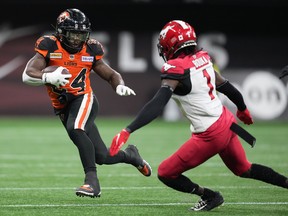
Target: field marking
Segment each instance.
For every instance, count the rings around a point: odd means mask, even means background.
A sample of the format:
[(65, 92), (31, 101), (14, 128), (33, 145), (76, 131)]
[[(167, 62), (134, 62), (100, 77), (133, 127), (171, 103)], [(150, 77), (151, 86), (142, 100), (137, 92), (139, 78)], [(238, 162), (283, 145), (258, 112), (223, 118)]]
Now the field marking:
[[(0, 191), (7, 191), (11, 190), (15, 191), (19, 190), (73, 190), (77, 188), (67, 187), (48, 187), (43, 188), (27, 187), (23, 188), (9, 187), (1, 188), (0, 186)], [(161, 186), (151, 186), (146, 187), (101, 187), (102, 190), (149, 190), (162, 189), (166, 189), (169, 187)], [(214, 188), (223, 189), (256, 189), (254, 188), (261, 189), (275, 189), (275, 186), (271, 186), (267, 185), (269, 186), (214, 186)]]
[[(76, 207), (111, 207), (116, 206), (114, 207), (125, 206), (123, 207), (132, 206), (170, 206), (189, 205), (194, 205), (190, 203), (139, 203), (141, 204), (124, 203), (112, 204), (108, 203), (104, 203), (102, 204), (20, 204), (14, 205), (16, 204), (10, 205), (0, 205), (0, 207), (7, 208), (15, 208), (22, 207), (20, 208), (27, 207)], [(288, 202), (226, 202), (228, 203), (224, 203), (224, 205), (288, 205)]]
[[(49, 176), (58, 177), (82, 177), (82, 174), (59, 174), (58, 173), (52, 174), (44, 174), (46, 173), (40, 174), (32, 174), (26, 173), (28, 174), (22, 173), (21, 172), (21, 176), (17, 173), (13, 174), (9, 173), (10, 174), (0, 174), (0, 178), (5, 178), (9, 177), (10, 178), (15, 176), (16, 177), (38, 177), (45, 177)], [(141, 177), (143, 176), (139, 175), (138, 170), (137, 173), (131, 174), (133, 173), (123, 173), (121, 174), (117, 173), (113, 174), (109, 173), (110, 174), (104, 174), (106, 173), (101, 174), (101, 177)], [(230, 173), (225, 173), (209, 174), (205, 173), (207, 174), (193, 174), (194, 177), (210, 177), (214, 176), (223, 177), (236, 177)], [(0, 168), (3, 168), (0, 164)]]

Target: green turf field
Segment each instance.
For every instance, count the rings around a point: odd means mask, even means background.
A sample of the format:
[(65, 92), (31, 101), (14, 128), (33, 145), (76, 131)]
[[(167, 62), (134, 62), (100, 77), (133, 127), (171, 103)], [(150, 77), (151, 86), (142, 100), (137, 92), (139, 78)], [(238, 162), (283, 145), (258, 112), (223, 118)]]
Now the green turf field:
[[(102, 197), (93, 199), (85, 197), (80, 198), (75, 195), (74, 189), (83, 183), (83, 176), (82, 169), (76, 148), (70, 141), (61, 124), (55, 116), (48, 118), (0, 118), (0, 215), (40, 216), (45, 215), (54, 216), (58, 215), (73, 216), (95, 215), (100, 216), (128, 215), (159, 216), (206, 215), (237, 216), (283, 216), (288, 215), (288, 190), (253, 180), (236, 177), (224, 166), (217, 155), (199, 167), (185, 173), (196, 182), (219, 191), (224, 195), (225, 205), (210, 212), (191, 212), (187, 209), (199, 200), (197, 196), (180, 193), (164, 186), (157, 178), (157, 168), (159, 163), (173, 152), (190, 136), (189, 127), (186, 121), (174, 122), (165, 122), (158, 120), (132, 134), (128, 142), (137, 145), (142, 156), (149, 162), (153, 169), (152, 177), (144, 177), (132, 166), (124, 164), (119, 164), (111, 166), (103, 165), (98, 167), (98, 173), (102, 189)], [(287, 176), (288, 172), (288, 123), (256, 123), (251, 126), (243, 126), (256, 136), (257, 140), (255, 148), (251, 148), (243, 142), (249, 159), (253, 162), (267, 165)], [(113, 136), (129, 123), (129, 119), (110, 119), (100, 118), (97, 124), (108, 147)]]

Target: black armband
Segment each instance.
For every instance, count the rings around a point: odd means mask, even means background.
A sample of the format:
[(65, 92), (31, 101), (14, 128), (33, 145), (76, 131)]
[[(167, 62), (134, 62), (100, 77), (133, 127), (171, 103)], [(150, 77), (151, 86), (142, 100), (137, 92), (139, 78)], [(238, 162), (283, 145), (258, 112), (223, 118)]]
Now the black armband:
[(220, 85), (216, 87), (216, 90), (226, 95), (237, 107), (239, 111), (243, 111), (247, 108), (246, 107), (242, 94), (227, 80), (225, 82)]
[(172, 95), (173, 89), (168, 86), (162, 86), (155, 95), (140, 111), (135, 119), (130, 125), (126, 127), (126, 130), (131, 133), (136, 130), (149, 123), (159, 116), (171, 97)]

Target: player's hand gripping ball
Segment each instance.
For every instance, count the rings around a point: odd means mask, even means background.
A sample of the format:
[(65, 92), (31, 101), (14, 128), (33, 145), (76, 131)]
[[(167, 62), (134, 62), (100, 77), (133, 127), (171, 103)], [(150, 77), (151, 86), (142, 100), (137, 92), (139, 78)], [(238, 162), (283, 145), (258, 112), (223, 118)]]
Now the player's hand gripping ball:
[(43, 83), (48, 84), (54, 85), (59, 88), (60, 86), (64, 86), (69, 83), (69, 79), (72, 75), (69, 72), (67, 68), (60, 66), (48, 66), (41, 71), (43, 72), (42, 79)]

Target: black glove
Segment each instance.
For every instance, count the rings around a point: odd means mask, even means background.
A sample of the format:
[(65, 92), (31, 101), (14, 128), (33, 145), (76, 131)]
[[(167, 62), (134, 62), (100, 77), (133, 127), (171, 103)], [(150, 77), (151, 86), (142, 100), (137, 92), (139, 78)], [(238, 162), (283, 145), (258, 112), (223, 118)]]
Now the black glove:
[(281, 79), (288, 75), (288, 65), (284, 67), (281, 71), (281, 73), (279, 77)]

